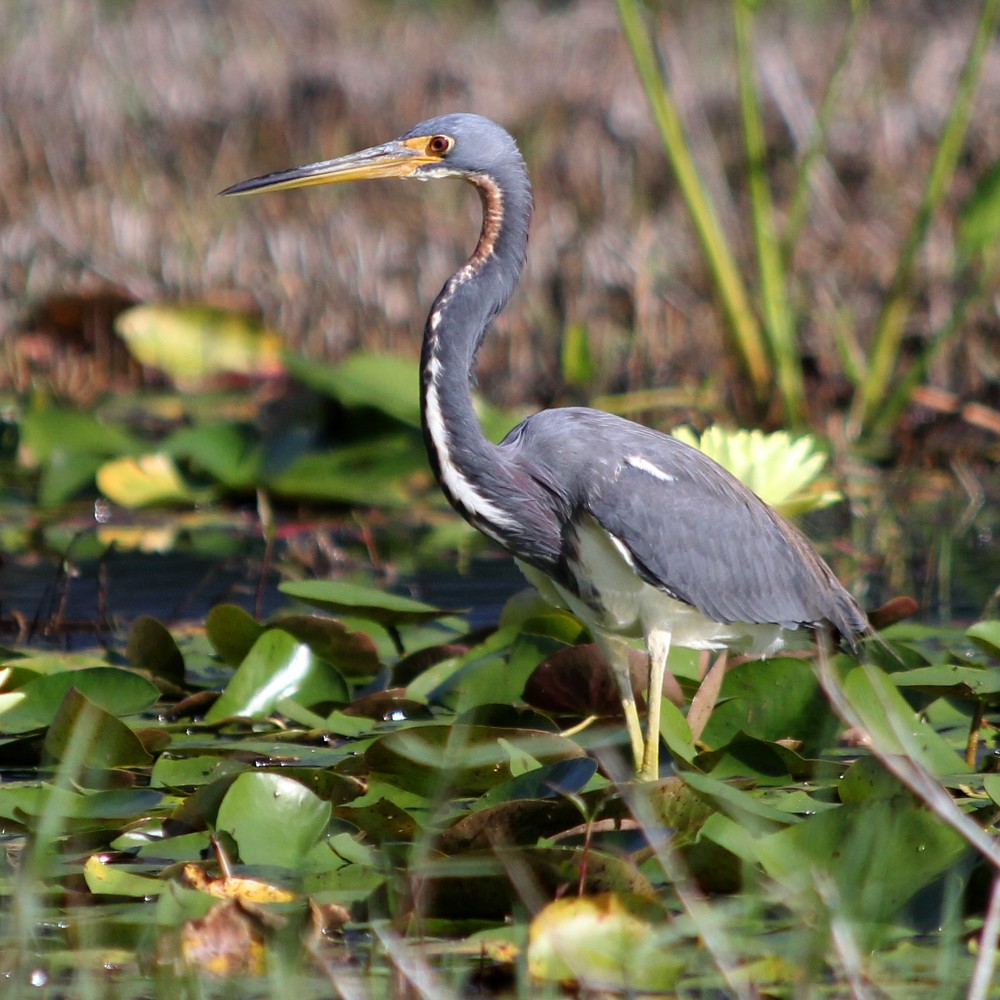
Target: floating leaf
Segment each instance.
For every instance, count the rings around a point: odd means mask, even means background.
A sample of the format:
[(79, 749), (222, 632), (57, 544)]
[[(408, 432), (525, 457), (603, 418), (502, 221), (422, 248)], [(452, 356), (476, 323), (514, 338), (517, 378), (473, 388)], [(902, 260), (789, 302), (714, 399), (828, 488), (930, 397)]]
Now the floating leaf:
[(541, 800), (552, 797), (566, 796), (576, 794), (590, 781), (597, 769), (597, 761), (588, 757), (578, 757), (541, 766), (525, 772), (500, 785), (495, 786), (481, 798), (477, 806), (483, 808), (518, 800)]
[(990, 656), (996, 660), (1000, 660), (1000, 620), (985, 620), (972, 625), (965, 633), (968, 638), (975, 643)]
[(945, 664), (892, 673), (891, 679), (898, 687), (914, 689), (939, 696), (943, 696), (976, 699), (992, 702), (1000, 701), (1000, 669), (984, 667), (962, 666), (951, 664)]
[(800, 659), (785, 657), (743, 662), (726, 673), (716, 705), (702, 733), (702, 740), (711, 747), (724, 747), (739, 731), (770, 743), (784, 739), (801, 739), (807, 749), (817, 750), (825, 746), (838, 723), (808, 663)]
[(223, 662), (231, 666), (238, 666), (249, 653), (254, 644), (266, 629), (243, 609), (230, 603), (213, 606), (206, 619), (205, 626), (208, 639)]
[(929, 724), (921, 720), (905, 700), (891, 677), (872, 665), (862, 665), (850, 668), (843, 680), (843, 692), (881, 753), (909, 756), (933, 775), (940, 776), (966, 772), (970, 769), (961, 758)]
[(185, 669), (184, 659), (171, 634), (161, 622), (149, 615), (141, 615), (132, 621), (129, 629), (126, 653), (131, 665), (138, 669), (148, 670), (152, 674), (178, 685), (183, 685)]
[(405, 488), (406, 481), (416, 473), (426, 474), (426, 460), (411, 430), (321, 452), (310, 451), (302, 454), (289, 465), (282, 465), (278, 471), (266, 471), (264, 480), (269, 489), (277, 495), (293, 497), (296, 501), (309, 500), (384, 507), (399, 506), (410, 502), (413, 494)]
[(286, 361), (290, 374), (309, 387), (337, 399), (342, 404), (349, 407), (366, 406), (374, 408), (414, 428), (421, 427), (420, 407), (419, 370), (415, 360), (390, 355), (355, 353), (336, 366), (323, 365), (295, 354), (286, 355)]
[(314, 580), (286, 582), (279, 585), (279, 590), (285, 594), (326, 610), (374, 621), (384, 625), (397, 625), (433, 621), (453, 613), (407, 597), (340, 581), (326, 581)]
[(279, 375), (284, 371), (281, 356), (282, 344), (279, 336), (258, 321), (244, 315), (205, 305), (182, 306), (150, 304), (136, 306), (120, 314), (115, 321), (116, 331), (125, 341), (134, 357), (143, 365), (161, 370), (179, 387), (191, 387), (220, 374), (230, 373), (264, 378)]
[(293, 698), (308, 707), (318, 703), (348, 704), (351, 693), (346, 682), (333, 666), (315, 657), (310, 648), (280, 629), (269, 629), (259, 637), (225, 689), (206, 715), (206, 721), (216, 721), (232, 716), (263, 717), (273, 713), (283, 699)]
[(583, 752), (571, 741), (551, 733), (456, 724), (451, 726), (425, 726), (392, 732), (375, 741), (366, 751), (365, 760), (369, 768), (400, 786), (424, 794), (432, 794), (446, 786), (456, 794), (477, 795), (512, 777), (509, 755), (502, 744), (505, 739), (541, 763), (581, 756)]
[(188, 863), (183, 866), (182, 878), (185, 885), (220, 899), (237, 899), (250, 903), (291, 902), (298, 898), (297, 894), (283, 887), (258, 879), (234, 876), (215, 876), (207, 872), (202, 864)]
[(106, 785), (109, 780), (108, 769), (149, 765), (151, 758), (134, 732), (117, 718), (104, 711), (72, 687), (66, 693), (46, 733), (42, 746), (43, 761), (65, 765), (78, 784), (94, 787)]
[(89, 891), (97, 896), (102, 894), (146, 898), (158, 895), (166, 889), (167, 883), (159, 879), (138, 874), (123, 866), (109, 864), (100, 854), (88, 857), (83, 867), (83, 873)]
[(282, 615), (269, 621), (267, 627), (282, 629), (310, 647), (316, 656), (334, 665), (340, 672), (349, 677), (369, 677), (378, 671), (380, 664), (377, 648), (371, 638), (365, 633), (351, 630), (343, 623), (335, 619), (313, 615)]
[(260, 477), (263, 458), (262, 449), (256, 436), (243, 426), (232, 423), (199, 424), (176, 431), (161, 444), (161, 450), (173, 458), (186, 461), (198, 472), (208, 474), (231, 490), (245, 490), (256, 484)]
[(171, 457), (163, 452), (133, 457), (123, 457), (110, 460), (101, 465), (96, 474), (97, 485), (103, 494), (114, 502), (128, 508), (136, 508), (158, 503), (193, 502), (195, 495), (185, 483)]
[(831, 879), (836, 888), (835, 912), (865, 922), (887, 921), (916, 892), (958, 861), (968, 848), (962, 837), (909, 795), (892, 798), (873, 798), (814, 815), (794, 826), (758, 840), (754, 848), (767, 873), (791, 891), (813, 893)]
[(228, 790), (219, 807), (216, 823), (217, 830), (231, 835), (238, 846), (241, 860), (247, 864), (279, 866), (298, 870), (311, 850), (325, 834), (331, 815), (331, 804), (321, 800), (298, 781), (272, 773), (252, 772), (239, 775)]
[(188, 968), (214, 977), (262, 976), (266, 968), (265, 926), (259, 914), (249, 909), (240, 900), (226, 900), (215, 904), (204, 917), (185, 921), (180, 928), (180, 958)]
[(18, 733), (49, 726), (69, 689), (74, 688), (101, 709), (114, 717), (137, 714), (150, 708), (157, 700), (159, 693), (155, 686), (140, 675), (116, 667), (92, 667), (76, 670), (67, 670), (38, 677), (21, 688), (24, 698), (0, 716), (0, 733)]
[(85, 412), (46, 406), (27, 410), (20, 421), (20, 456), (29, 467), (36, 467), (50, 461), (58, 454), (68, 455), (109, 456), (125, 454), (138, 450), (139, 442), (119, 426), (108, 424)]
[(684, 969), (684, 961), (673, 954), (669, 944), (679, 936), (663, 922), (662, 912), (648, 901), (612, 894), (561, 899), (547, 904), (532, 921), (527, 956), (529, 974), (536, 980), (592, 989), (634, 992), (670, 992)]

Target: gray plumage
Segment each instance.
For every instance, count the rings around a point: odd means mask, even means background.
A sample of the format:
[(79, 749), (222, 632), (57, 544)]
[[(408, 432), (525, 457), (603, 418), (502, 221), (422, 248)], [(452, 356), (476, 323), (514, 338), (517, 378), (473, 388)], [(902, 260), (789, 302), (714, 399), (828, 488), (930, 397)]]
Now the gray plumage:
[(638, 773), (646, 779), (658, 776), (659, 697), (650, 697), (647, 735), (644, 742), (628, 675), (628, 638), (643, 637), (651, 657), (650, 690), (659, 693), (671, 642), (700, 649), (736, 646), (761, 654), (780, 647), (783, 628), (832, 626), (851, 644), (868, 629), (866, 618), (806, 539), (713, 460), (671, 437), (607, 413), (583, 408), (548, 410), (528, 418), (497, 445), (485, 439), (473, 409), (470, 386), (478, 350), (490, 324), (512, 295), (524, 264), (532, 202), (527, 170), (513, 138), (497, 124), (478, 115), (454, 114), (423, 121), (396, 140), (340, 158), (254, 178), (226, 190), (232, 194), (378, 177), (460, 178), (476, 186), (483, 204), (483, 227), (471, 259), (448, 280), (433, 305), (426, 324), (421, 359), (421, 396), (424, 434), (431, 466), (448, 500), (470, 522), (510, 551), (546, 597), (570, 608), (588, 624), (612, 668), (619, 687)]

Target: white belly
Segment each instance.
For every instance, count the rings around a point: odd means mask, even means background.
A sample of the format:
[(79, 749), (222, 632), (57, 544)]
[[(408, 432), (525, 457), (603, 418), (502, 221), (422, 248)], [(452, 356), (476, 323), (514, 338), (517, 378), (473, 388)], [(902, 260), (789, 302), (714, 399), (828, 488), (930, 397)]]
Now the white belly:
[[(732, 648), (755, 655), (768, 655), (783, 646), (786, 630), (781, 625), (766, 623), (721, 623), (706, 617), (693, 607), (670, 597), (639, 577), (625, 547), (592, 519), (579, 526), (579, 557), (572, 567), (577, 579), (583, 581), (583, 597), (575, 595), (538, 570), (518, 561), (518, 567), (548, 602), (569, 610), (592, 630), (636, 638), (646, 638), (654, 629), (669, 631), (671, 644), (693, 649), (713, 649)], [(596, 590), (595, 600), (590, 602), (585, 599), (588, 583)]]

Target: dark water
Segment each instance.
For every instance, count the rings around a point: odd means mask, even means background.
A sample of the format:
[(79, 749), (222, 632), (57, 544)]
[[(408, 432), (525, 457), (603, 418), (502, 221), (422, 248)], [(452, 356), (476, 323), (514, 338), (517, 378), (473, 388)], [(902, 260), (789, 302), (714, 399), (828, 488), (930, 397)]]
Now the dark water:
[[(207, 553), (190, 544), (167, 554), (118, 551), (70, 562), (37, 555), (6, 555), (0, 563), (0, 642), (80, 647), (122, 637), (129, 621), (141, 614), (153, 615), (167, 624), (202, 620), (213, 605), (230, 601), (264, 617), (288, 604), (276, 588), (289, 564), (280, 542), (273, 554), (277, 565), (262, 570), (263, 546), (258, 537), (236, 533)], [(844, 582), (859, 595), (864, 606), (875, 607), (898, 593), (910, 593), (921, 605), (921, 618), (929, 623), (970, 622), (986, 613), (996, 614), (996, 594), (1000, 579), (1000, 503), (974, 499), (957, 490), (915, 500), (912, 492), (884, 491), (865, 518), (848, 518), (844, 504), (808, 518), (804, 526)], [(511, 559), (500, 552), (484, 550), (457, 571), (453, 559), (438, 556), (430, 566), (377, 579), (362, 546), (343, 547), (343, 560), (334, 567), (297, 566), (301, 574), (369, 581), (444, 608), (466, 611), (472, 628), (494, 624), (506, 599), (526, 585)], [(413, 542), (397, 535), (380, 541), (391, 559)]]

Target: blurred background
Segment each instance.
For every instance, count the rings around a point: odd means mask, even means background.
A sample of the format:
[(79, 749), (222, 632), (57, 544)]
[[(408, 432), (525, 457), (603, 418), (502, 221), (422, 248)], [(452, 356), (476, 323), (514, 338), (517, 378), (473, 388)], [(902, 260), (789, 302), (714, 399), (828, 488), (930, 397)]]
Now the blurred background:
[[(567, 327), (585, 324), (595, 365), (593, 391), (717, 381), (735, 375), (705, 269), (612, 4), (606, 0), (517, 0), (513, 2), (349, 0), (219, 0), (52, 0), (43, 4), (6, 0), (0, 8), (0, 322), (8, 344), (16, 333), (59, 334), (50, 358), (38, 338), (4, 353), (4, 381), (19, 383), (48, 366), (97, 390), (119, 373), (87, 361), (110, 338), (113, 313), (129, 301), (211, 300), (258, 309), (294, 348), (329, 359), (359, 346), (415, 354), (426, 305), (476, 237), (478, 201), (457, 186), (377, 186), (231, 202), (213, 197), (220, 188), (247, 176), (335, 155), (390, 138), (424, 117), (453, 110), (477, 111), (504, 123), (522, 144), (536, 187), (536, 209), (528, 270), (516, 303), (483, 353), (482, 385), (498, 400), (548, 402), (560, 395), (560, 342)], [(837, 330), (849, 325), (863, 346), (877, 314), (926, 180), (976, 24), (979, 4), (896, 0), (874, 3), (847, 56), (823, 155), (813, 172), (810, 218), (796, 249), (794, 294), (803, 305), (799, 332), (810, 371), (834, 379), (822, 389), (837, 401)], [(729, 3), (653, 4), (651, 23), (702, 175), (742, 263), (753, 271)], [(764, 4), (758, 17), (757, 52), (770, 173), (779, 207), (835, 66), (850, 10), (846, 2)], [(990, 308), (967, 317), (967, 335), (934, 363), (933, 384), (997, 403), (996, 315)], [(949, 204), (954, 210), (1000, 153), (1000, 46), (988, 52), (976, 106)], [(950, 217), (946, 211), (934, 223), (919, 266), (920, 300), (905, 335), (919, 342), (952, 307)]]
[[(332, 363), (362, 349), (416, 359), (424, 316), (433, 296), (475, 243), (481, 206), (461, 185), (378, 185), (220, 200), (215, 192), (245, 177), (333, 156), (387, 140), (425, 117), (456, 110), (480, 112), (506, 125), (522, 146), (535, 186), (536, 212), (523, 285), (481, 354), (480, 388), (497, 405), (529, 408), (664, 388), (658, 407), (623, 406), (647, 422), (779, 426), (783, 408), (749, 396), (744, 368), (630, 52), (617, 6), (609, 0), (211, 0), (4, 0), (0, 10), (0, 387), (8, 411), (40, 393), (78, 407), (162, 383), (120, 341), (115, 317), (135, 303), (204, 303), (260, 318), (296, 353)], [(996, 227), (994, 165), (1000, 157), (1000, 43), (987, 33), (953, 174), (928, 214), (907, 270), (893, 377), (921, 366), (907, 403), (866, 453), (846, 414), (906, 255), (985, 7), (946, 0), (884, 0), (870, 4), (819, 1), (758, 4), (752, 50), (763, 126), (763, 159), (779, 226), (789, 222), (804, 191), (804, 210), (787, 253), (785, 289), (806, 396), (804, 421), (829, 441), (840, 479), (855, 477), (860, 459), (908, 473), (900, 494), (893, 481), (850, 491), (853, 513), (890, 506), (890, 522), (872, 522), (852, 539), (857, 552), (891, 549), (905, 529), (907, 504), (939, 490), (952, 498), (931, 516), (932, 529), (961, 522), (970, 547), (995, 554), (992, 522), (982, 520), (1000, 454), (1000, 393), (995, 246), (981, 237), (970, 266), (958, 236), (973, 204)], [(753, 296), (759, 284), (731, 2), (649, 3), (646, 24), (709, 200)], [(901, 586), (914, 578), (908, 567), (885, 572)]]

